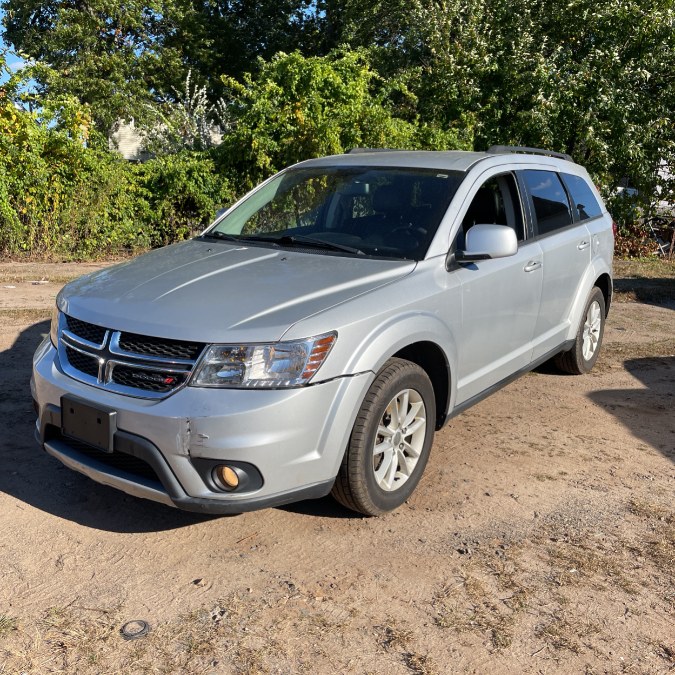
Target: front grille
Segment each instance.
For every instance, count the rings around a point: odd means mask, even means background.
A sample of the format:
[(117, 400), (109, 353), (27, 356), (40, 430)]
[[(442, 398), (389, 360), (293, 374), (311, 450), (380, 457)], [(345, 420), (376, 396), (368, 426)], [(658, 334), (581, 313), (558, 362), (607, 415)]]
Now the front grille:
[(66, 353), (69, 364), (77, 370), (92, 377), (97, 378), (99, 371), (99, 362), (97, 357), (88, 355), (66, 346)]
[(166, 373), (160, 370), (147, 370), (121, 365), (115, 365), (112, 372), (112, 382), (128, 387), (138, 388), (145, 391), (160, 392), (169, 392), (182, 384), (186, 378), (185, 374)]
[(56, 440), (62, 442), (79, 454), (116, 469), (157, 483), (159, 488), (163, 490), (161, 482), (153, 468), (144, 460), (129, 454), (115, 450), (111, 454), (80, 441), (64, 436), (57, 427), (49, 427), (46, 440)]
[(66, 315), (66, 321), (68, 330), (75, 335), (83, 339), (98, 345), (102, 344), (105, 337), (106, 329), (102, 327), (77, 319), (71, 316)]
[(204, 345), (199, 343), (166, 339), (123, 332), (120, 337), (119, 342), (120, 349), (142, 355), (172, 359), (194, 360), (198, 357), (202, 350)]
[[(59, 338), (59, 357), (64, 372), (71, 377), (117, 393), (151, 399), (164, 398), (186, 384), (205, 346), (201, 343), (148, 336), (106, 329), (63, 314), (60, 329)], [(88, 344), (78, 340), (87, 340)]]

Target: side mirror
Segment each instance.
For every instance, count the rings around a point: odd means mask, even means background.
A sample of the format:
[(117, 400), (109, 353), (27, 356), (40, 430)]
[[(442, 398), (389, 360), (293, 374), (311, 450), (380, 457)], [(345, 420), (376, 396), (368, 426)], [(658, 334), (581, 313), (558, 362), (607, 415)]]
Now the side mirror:
[(485, 224), (477, 224), (470, 228), (466, 235), (465, 249), (455, 252), (455, 258), (458, 262), (483, 260), (507, 257), (515, 255), (518, 249), (518, 243), (516, 233), (512, 228), (505, 225)]

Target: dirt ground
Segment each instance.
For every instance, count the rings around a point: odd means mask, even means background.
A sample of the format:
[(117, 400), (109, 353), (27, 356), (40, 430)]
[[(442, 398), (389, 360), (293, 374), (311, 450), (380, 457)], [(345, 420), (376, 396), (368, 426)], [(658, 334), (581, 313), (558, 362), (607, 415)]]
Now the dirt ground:
[[(53, 298), (64, 281), (95, 267), (91, 265), (36, 265), (0, 263), (0, 409), (3, 421), (0, 443), (0, 673), (92, 672), (197, 673), (665, 673), (675, 671), (675, 274), (660, 280), (656, 295), (623, 279), (616, 284), (620, 294), (610, 313), (602, 356), (590, 376), (561, 376), (545, 366), (515, 382), (449, 423), (436, 437), (426, 474), (412, 499), (398, 511), (377, 519), (359, 518), (327, 499), (230, 517), (199, 517), (124, 495), (70, 471), (36, 447), (29, 385), (31, 354), (47, 330)], [(151, 624), (148, 636), (126, 642), (119, 633), (122, 624), (139, 618)]]

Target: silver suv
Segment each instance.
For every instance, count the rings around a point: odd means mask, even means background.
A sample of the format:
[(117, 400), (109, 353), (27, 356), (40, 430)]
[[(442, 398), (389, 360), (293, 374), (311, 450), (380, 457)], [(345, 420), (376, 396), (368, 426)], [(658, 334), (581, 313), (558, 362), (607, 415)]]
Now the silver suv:
[(422, 476), (436, 431), (450, 418), (523, 373), (552, 357), (565, 372), (586, 373), (596, 362), (612, 293), (613, 223), (585, 170), (565, 156), (533, 149), (496, 147), (484, 153), (364, 151), (302, 162), (273, 176), (225, 212), (202, 235), (81, 278), (64, 287), (57, 299), (50, 335), (36, 351), (31, 385), (38, 415), (37, 434), (44, 449), (71, 468), (131, 494), (189, 510), (214, 513), (241, 512), (330, 494), (344, 505), (366, 515), (378, 515), (405, 503)]

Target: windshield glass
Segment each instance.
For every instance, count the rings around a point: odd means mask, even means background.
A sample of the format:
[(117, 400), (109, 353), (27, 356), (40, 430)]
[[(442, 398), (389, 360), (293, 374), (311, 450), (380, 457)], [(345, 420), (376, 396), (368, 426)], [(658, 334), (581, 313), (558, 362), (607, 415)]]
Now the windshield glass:
[(278, 175), (212, 226), (204, 236), (310, 249), (334, 252), (341, 255), (358, 255), (419, 260), (423, 258), (443, 216), (464, 174), (451, 171), (402, 168), (340, 167), (289, 170)]

